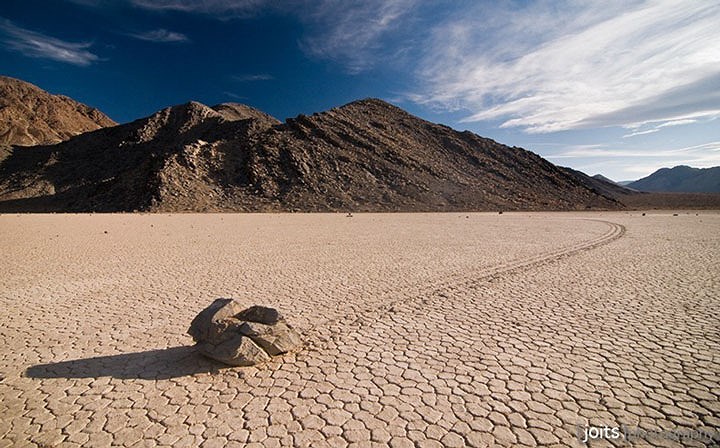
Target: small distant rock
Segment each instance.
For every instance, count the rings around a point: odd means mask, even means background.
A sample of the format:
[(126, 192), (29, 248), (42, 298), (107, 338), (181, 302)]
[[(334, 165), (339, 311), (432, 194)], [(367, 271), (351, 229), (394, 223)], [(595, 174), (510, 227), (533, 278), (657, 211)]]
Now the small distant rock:
[(229, 365), (238, 366), (249, 366), (270, 360), (272, 356), (277, 356), (300, 347), (303, 343), (299, 333), (290, 326), (276, 309), (260, 306), (243, 307), (234, 299), (217, 299), (194, 318), (188, 332), (197, 343), (197, 347), (203, 355)]

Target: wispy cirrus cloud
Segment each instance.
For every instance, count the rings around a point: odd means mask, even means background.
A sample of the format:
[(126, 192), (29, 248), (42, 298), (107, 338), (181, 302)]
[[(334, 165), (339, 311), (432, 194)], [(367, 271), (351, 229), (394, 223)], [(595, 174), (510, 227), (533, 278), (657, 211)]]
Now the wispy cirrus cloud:
[[(464, 121), (500, 121), (503, 128), (516, 127), (531, 133), (543, 133), (566, 130), (653, 122), (658, 123), (720, 115), (720, 89), (711, 89), (720, 73), (720, 3), (709, 1), (681, 3), (669, 0), (599, 2), (537, 2), (523, 8), (502, 10), (483, 4), (471, 13), (467, 11), (435, 27), (418, 75), (423, 87), (412, 99), (418, 102), (448, 109), (465, 109), (472, 112)], [(486, 23), (489, 15), (493, 23)]]
[(414, 13), (423, 0), (283, 0), (279, 1), (255, 0), (131, 0), (132, 4), (138, 7), (151, 10), (207, 14), (221, 19), (248, 18), (270, 11), (290, 15), (299, 19), (306, 27), (304, 35), (299, 41), (300, 47), (306, 55), (316, 58), (332, 60), (343, 65), (348, 72), (357, 73), (376, 65), (379, 61), (389, 59), (386, 53), (395, 54), (402, 50), (402, 45), (390, 44), (386, 37), (402, 28), (410, 29), (409, 24), (403, 20)]
[(102, 59), (87, 49), (92, 46), (92, 42), (70, 42), (53, 37), (31, 30), (20, 27), (6, 19), (0, 19), (0, 34), (4, 35), (2, 39), (9, 49), (16, 51), (28, 57), (48, 59), (60, 62), (81, 66), (87, 66)]
[(658, 167), (667, 166), (673, 166), (681, 164), (702, 167), (720, 166), (720, 141), (712, 141), (705, 143), (674, 148), (670, 147), (647, 149), (634, 148), (630, 149), (615, 149), (602, 145), (569, 145), (555, 153), (546, 155), (547, 159), (561, 161), (569, 159), (586, 160), (597, 160), (602, 159), (611, 160), (618, 164), (623, 165), (625, 170), (637, 164), (637, 160), (644, 160), (640, 165), (647, 166), (647, 160), (653, 160)]
[(645, 130), (640, 131), (636, 131), (626, 134), (621, 137), (626, 138), (637, 136), (644, 135), (645, 135), (653, 133), (658, 132), (660, 131), (660, 127), (655, 127), (657, 128), (653, 128)]
[(648, 175), (660, 168), (682, 165), (704, 168), (720, 166), (720, 141), (711, 141), (694, 145), (675, 147), (658, 147), (650, 149), (640, 147), (630, 148), (617, 148), (612, 145), (568, 145), (562, 148), (557, 152), (544, 156), (551, 161), (563, 165), (568, 164), (589, 174), (600, 172), (620, 180), (636, 178)]
[(245, 96), (240, 95), (233, 92), (228, 91), (224, 91), (223, 93), (224, 95), (232, 98), (238, 100), (244, 100), (248, 98)]
[(213, 15), (218, 15), (224, 18), (251, 16), (270, 3), (268, 0), (131, 0), (132, 4), (138, 7), (151, 10), (180, 11), (194, 13), (201, 13)]
[(232, 75), (232, 79), (239, 82), (243, 82), (264, 81), (276, 79), (272, 75), (265, 73), (260, 73), (258, 74), (246, 74)]
[[(678, 126), (682, 126), (696, 123), (701, 122), (702, 115), (699, 115), (698, 118), (688, 119), (680, 119), (662, 122), (648, 129), (643, 130), (639, 130), (642, 125), (637, 125), (633, 124), (627, 127), (634, 130), (634, 131), (628, 134), (623, 135), (623, 138), (634, 137), (634, 136), (645, 135), (661, 131), (664, 128), (674, 127)], [(710, 119), (714, 118), (711, 113)]]
[(301, 47), (305, 53), (313, 57), (334, 60), (343, 64), (349, 72), (357, 73), (369, 68), (386, 58), (388, 52), (396, 52), (400, 46), (396, 42), (391, 47), (384, 39), (408, 24), (406, 19), (414, 12), (414, 8), (419, 4), (419, 0), (377, 0), (355, 1), (323, 0), (313, 4), (311, 8), (300, 14), (309, 29), (308, 35), (301, 41)]
[(666, 157), (676, 156), (680, 154), (692, 154), (701, 151), (717, 152), (720, 158), (720, 141), (712, 141), (705, 143), (675, 148), (656, 148), (644, 150), (632, 150), (628, 151), (608, 148), (605, 144), (587, 145), (568, 145), (559, 152), (548, 155), (548, 157), (559, 158), (586, 158), (597, 157), (620, 156), (645, 157), (665, 156)]
[(678, 120), (668, 121), (661, 124), (656, 127), (660, 128), (678, 126), (696, 123), (700, 120), (696, 119), (680, 119)]
[(184, 34), (164, 29), (157, 29), (148, 31), (135, 33), (131, 33), (128, 35), (140, 40), (161, 43), (184, 42), (188, 42), (189, 38)]

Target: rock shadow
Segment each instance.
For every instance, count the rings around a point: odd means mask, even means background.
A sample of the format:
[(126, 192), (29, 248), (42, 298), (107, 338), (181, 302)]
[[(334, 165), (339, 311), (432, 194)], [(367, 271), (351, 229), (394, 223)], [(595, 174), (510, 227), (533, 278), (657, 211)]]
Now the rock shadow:
[(96, 357), (36, 365), (28, 368), (25, 372), (25, 377), (36, 378), (94, 378), (107, 376), (120, 379), (136, 379), (159, 380), (188, 376), (200, 373), (216, 373), (227, 366), (206, 358), (197, 352), (194, 346), (180, 346), (170, 348), (115, 355)]

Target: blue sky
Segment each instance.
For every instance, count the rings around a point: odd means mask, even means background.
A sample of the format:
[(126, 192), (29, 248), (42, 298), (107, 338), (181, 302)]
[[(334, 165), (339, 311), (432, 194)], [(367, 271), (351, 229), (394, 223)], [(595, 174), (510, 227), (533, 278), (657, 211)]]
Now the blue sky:
[(244, 102), (282, 119), (323, 110), (365, 97), (380, 97), (424, 118), (537, 152), (555, 163), (621, 180), (642, 178), (660, 167), (684, 164), (700, 167), (720, 166), (720, 4), (716, 0), (672, 1), (548, 1), (312, 0), (53, 0), (3, 0), (0, 4), (0, 74), (25, 79), (53, 93), (62, 93), (98, 108), (121, 123), (145, 116), (167, 106), (195, 100), (211, 105), (222, 102)]

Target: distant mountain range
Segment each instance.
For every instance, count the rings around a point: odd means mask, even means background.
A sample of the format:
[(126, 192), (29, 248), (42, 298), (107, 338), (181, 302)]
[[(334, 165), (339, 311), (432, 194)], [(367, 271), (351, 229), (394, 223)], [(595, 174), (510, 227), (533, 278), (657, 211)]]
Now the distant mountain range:
[[(2, 82), (26, 93), (6, 100), (16, 123), (27, 123), (24, 129), (36, 129), (52, 122), (44, 118), (61, 112), (65, 119), (54, 122), (59, 128), (45, 134), (12, 131), (13, 136), (37, 135), (40, 141), (63, 139), (61, 143), (11, 147), (0, 160), (0, 211), (379, 211), (541, 210), (619, 209), (634, 192), (607, 179), (556, 166), (532, 152), (423, 120), (379, 99), (365, 99), (309, 116), (302, 115), (282, 122), (258, 110), (232, 102), (211, 107), (195, 102), (167, 108), (129, 124), (115, 125), (101, 113), (68, 99), (54, 105), (47, 92), (18, 80), (0, 78)], [(46, 104), (47, 110), (41, 116), (29, 110), (27, 104)], [(84, 132), (72, 125), (75, 119), (92, 129)], [(75, 118), (70, 109), (83, 112)]]
[(694, 168), (687, 166), (681, 165), (671, 168), (661, 168), (650, 175), (646, 177), (627, 184), (627, 187), (641, 191), (656, 192), (681, 192), (704, 193), (720, 193), (720, 167), (704, 168)]

